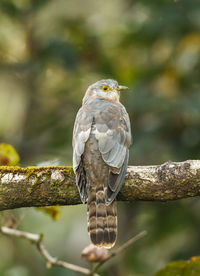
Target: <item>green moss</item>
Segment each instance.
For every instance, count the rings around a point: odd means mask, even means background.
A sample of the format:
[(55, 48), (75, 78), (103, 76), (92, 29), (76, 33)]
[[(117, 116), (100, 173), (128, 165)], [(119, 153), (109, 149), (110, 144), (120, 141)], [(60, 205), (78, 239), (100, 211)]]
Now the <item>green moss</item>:
[(0, 173), (5, 173), (12, 172), (10, 173), (24, 172), (24, 169), (20, 167), (16, 166), (0, 166)]
[[(51, 187), (52, 188), (56, 187), (54, 188), (58, 189), (58, 187), (56, 183), (52, 182), (50, 177), (52, 173), (52, 170), (59, 170), (63, 173), (65, 177), (73, 176), (74, 175), (73, 170), (71, 166), (58, 166), (42, 167), (32, 166), (24, 168), (20, 167), (0, 166), (0, 174), (3, 173), (3, 174), (7, 173), (18, 174), (22, 174), (26, 176), (26, 187), (29, 194), (33, 193), (37, 187), (42, 181), (42, 177), (49, 178)], [(59, 193), (64, 196), (66, 194), (64, 193), (62, 188), (59, 188)], [(1, 186), (1, 192), (5, 192), (6, 188)], [(30, 178), (34, 178), (33, 179), (30, 184), (29, 180)], [(38, 176), (38, 173), (42, 173), (40, 174)]]
[(8, 166), (0, 166), (0, 173), (6, 173), (10, 172), (15, 174), (18, 173), (22, 173), (27, 175), (28, 176), (39, 172), (43, 172), (49, 174), (51, 173), (52, 169), (58, 169), (62, 170), (63, 173), (67, 175), (73, 175), (73, 168), (70, 166), (58, 166), (42, 167), (32, 166), (24, 168), (16, 166), (12, 167)]
[(195, 193), (190, 192), (186, 194), (189, 195), (187, 196), (191, 197), (195, 196)]
[(169, 194), (173, 191), (170, 190), (167, 190), (166, 189), (165, 194)]
[(67, 175), (74, 175), (73, 168), (70, 166), (66, 166), (68, 167), (60, 167), (62, 168), (62, 172)]

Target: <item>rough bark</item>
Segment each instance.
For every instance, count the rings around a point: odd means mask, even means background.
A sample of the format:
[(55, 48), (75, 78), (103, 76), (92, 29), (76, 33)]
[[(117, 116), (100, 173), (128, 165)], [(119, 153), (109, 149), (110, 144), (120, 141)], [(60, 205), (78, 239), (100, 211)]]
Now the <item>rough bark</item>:
[[(14, 208), (38, 206), (65, 205), (72, 205), (81, 203), (75, 184), (75, 178), (71, 167), (29, 167), (25, 168), (15, 167), (6, 167), (2, 166), (0, 169), (0, 210), (12, 209)], [(155, 201), (166, 201), (198, 196), (200, 195), (200, 160), (190, 160), (183, 162), (168, 162), (161, 165), (149, 166), (130, 166), (128, 169), (125, 182), (118, 196), (117, 200), (128, 201), (140, 200)]]

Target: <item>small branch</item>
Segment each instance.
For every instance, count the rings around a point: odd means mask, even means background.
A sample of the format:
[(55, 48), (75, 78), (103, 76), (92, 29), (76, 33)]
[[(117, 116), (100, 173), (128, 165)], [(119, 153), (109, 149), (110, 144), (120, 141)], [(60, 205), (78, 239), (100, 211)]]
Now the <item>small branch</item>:
[(118, 248), (113, 252), (111, 254), (109, 258), (109, 259), (114, 257), (115, 256), (119, 254), (130, 246), (137, 241), (147, 235), (147, 231), (145, 231), (147, 230), (143, 231), (138, 234), (130, 239)]
[[(0, 228), (0, 232), (5, 235), (12, 236), (19, 238), (24, 238), (35, 244), (41, 255), (46, 259), (47, 263), (47, 267), (51, 267), (53, 265), (62, 267), (66, 269), (72, 270), (76, 272), (78, 272), (85, 275), (91, 275), (91, 273), (91, 272), (89, 269), (78, 266), (58, 259), (50, 255), (50, 254), (44, 246), (42, 242), (42, 235), (35, 234), (14, 229), (9, 228), (4, 226)], [(95, 276), (100, 276), (97, 274), (93, 273), (92, 275)]]
[(1, 228), (2, 235), (3, 234), (11, 236), (14, 236), (20, 238), (24, 238), (32, 242), (37, 243), (41, 240), (41, 235), (31, 233), (27, 232), (25, 232), (14, 229), (3, 226)]
[[(80, 204), (80, 198), (75, 185), (75, 178), (71, 167), (29, 167), (25, 168), (15, 167), (6, 167), (2, 166), (0, 169), (0, 210), (10, 209), (24, 207), (63, 205), (69, 205)], [(127, 172), (125, 183), (122, 188), (117, 198), (118, 200), (127, 201), (143, 200), (154, 201), (161, 201), (174, 200), (196, 196), (200, 196), (200, 160), (190, 160), (183, 162), (168, 162), (161, 165), (149, 166), (129, 166)]]
[(138, 240), (142, 238), (146, 235), (147, 235), (147, 231), (143, 231), (141, 232), (137, 235), (133, 237), (118, 248), (113, 252), (105, 259), (98, 264), (94, 267), (93, 272), (94, 273), (106, 262), (112, 258), (119, 254), (130, 246)]

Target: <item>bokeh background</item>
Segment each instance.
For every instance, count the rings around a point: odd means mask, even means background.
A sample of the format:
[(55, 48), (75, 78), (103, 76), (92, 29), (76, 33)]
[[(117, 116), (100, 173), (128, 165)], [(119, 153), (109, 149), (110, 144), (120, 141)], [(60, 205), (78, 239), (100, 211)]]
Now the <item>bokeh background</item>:
[[(0, 142), (12, 144), (20, 154), (22, 166), (47, 164), (56, 165), (70, 165), (72, 161), (72, 151), (71, 142), (74, 119), (85, 91), (90, 84), (102, 78), (112, 78), (129, 87), (129, 92), (124, 92), (121, 98), (130, 116), (132, 126), (133, 142), (130, 152), (130, 164), (136, 165), (159, 164), (168, 160), (179, 161), (190, 159), (199, 159), (200, 148), (200, 0), (84, 0), (51, 0), (0, 0)], [(149, 276), (172, 260), (187, 259), (194, 255), (200, 255), (200, 199), (189, 199), (175, 202), (161, 203), (146, 202), (118, 203), (119, 223), (119, 235), (116, 247), (145, 228), (148, 232), (148, 236), (139, 241), (120, 256), (115, 259), (102, 270), (102, 275)], [(26, 211), (26, 216), (19, 226), (20, 229), (45, 235), (45, 244), (52, 254), (73, 263), (87, 265), (80, 257), (80, 252), (88, 243), (85, 206), (61, 207), (61, 217), (55, 222), (43, 213), (33, 208), (12, 211), (17, 218)], [(7, 238), (0, 236), (0, 276), (51, 276), (76, 275), (75, 273), (59, 268), (46, 269), (44, 261), (35, 248), (26, 241)], [(9, 216), (10, 212), (4, 212), (4, 217)]]

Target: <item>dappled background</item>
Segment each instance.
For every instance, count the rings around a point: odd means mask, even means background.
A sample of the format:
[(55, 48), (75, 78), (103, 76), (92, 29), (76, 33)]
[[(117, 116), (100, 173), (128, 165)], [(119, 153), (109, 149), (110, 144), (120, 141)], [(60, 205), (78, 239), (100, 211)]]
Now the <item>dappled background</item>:
[[(132, 126), (133, 142), (130, 152), (130, 164), (136, 165), (159, 164), (168, 160), (179, 161), (190, 159), (199, 159), (200, 148), (200, 0), (97, 0), (55, 0), (0, 0), (0, 142), (10, 143), (15, 147), (21, 158), (21, 166), (36, 165), (72, 165), (72, 151), (71, 142), (74, 119), (85, 91), (89, 85), (103, 78), (112, 78), (129, 87), (129, 92), (124, 92), (121, 98), (130, 116)], [(200, 254), (200, 199), (190, 199), (177, 202), (161, 203), (136, 202), (131, 204), (125, 203), (118, 203), (119, 223), (118, 246), (135, 234), (144, 229), (148, 230), (148, 236), (138, 242), (111, 263), (107, 269), (102, 271), (102, 275), (119, 275), (148, 276), (172, 260), (187, 259), (191, 256)], [(61, 207), (61, 215), (57, 221), (33, 208), (27, 210), (14, 210), (16, 218), (26, 211), (26, 215), (19, 227), (20, 229), (45, 235), (45, 244), (52, 254), (71, 262), (84, 265), (79, 253), (88, 243), (85, 206)], [(58, 268), (46, 270), (44, 261), (34, 247), (25, 241), (6, 238), (0, 236), (0, 276), (32, 276), (75, 275), (75, 273)], [(9, 212), (5, 212), (3, 216), (9, 216)]]

